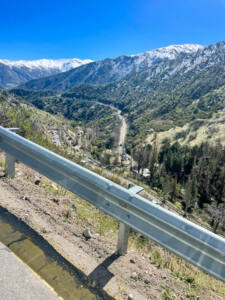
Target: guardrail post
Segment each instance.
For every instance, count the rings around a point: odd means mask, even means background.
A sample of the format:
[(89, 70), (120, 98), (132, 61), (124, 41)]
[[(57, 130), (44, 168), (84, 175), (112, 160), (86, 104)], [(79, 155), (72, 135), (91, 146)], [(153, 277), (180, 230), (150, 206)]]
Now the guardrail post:
[(121, 222), (120, 221), (119, 228), (118, 238), (117, 249), (117, 254), (121, 256), (121, 255), (125, 255), (127, 252), (128, 245), (128, 241), (129, 235), (130, 227), (125, 224)]
[(7, 153), (6, 152), (5, 161), (5, 170), (6, 176), (10, 176), (8, 177), (13, 178), (15, 177), (15, 158), (9, 154)]
[[(117, 247), (117, 254), (121, 256), (127, 254), (128, 244), (129, 233), (130, 231), (130, 227), (125, 224), (121, 222), (120, 221), (119, 228), (118, 238)], [(143, 189), (142, 187), (133, 185), (134, 184), (129, 184), (128, 189), (134, 194), (136, 194), (142, 191)]]
[[(5, 170), (6, 176), (10, 176), (8, 177), (13, 178), (15, 177), (15, 158), (11, 155), (7, 153), (6, 152), (5, 159)], [(20, 128), (8, 128), (8, 130), (13, 131), (11, 132), (17, 133), (19, 129)]]

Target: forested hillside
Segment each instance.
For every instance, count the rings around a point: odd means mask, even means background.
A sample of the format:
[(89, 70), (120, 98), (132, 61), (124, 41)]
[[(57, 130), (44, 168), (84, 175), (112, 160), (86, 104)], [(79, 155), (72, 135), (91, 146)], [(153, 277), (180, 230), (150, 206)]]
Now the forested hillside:
[[(75, 155), (82, 159), (84, 155), (91, 154), (93, 158), (97, 158), (98, 160), (106, 163), (110, 158), (113, 159), (112, 155), (112, 151), (117, 145), (118, 141), (117, 134), (120, 125), (120, 121), (112, 108), (93, 101), (90, 108), (90, 101), (79, 101), (73, 102), (73, 99), (60, 97), (53, 91), (43, 91), (39, 92), (19, 90), (12, 90), (11, 93), (5, 91), (1, 92), (1, 98), (0, 125), (8, 127), (19, 127), (22, 135), (40, 144), (51, 148), (52, 142), (48, 145), (43, 141), (56, 141), (56, 145), (61, 147), (53, 147), (57, 152), (61, 148), (63, 156), (65, 151), (72, 160)], [(37, 132), (40, 140), (35, 138)]]

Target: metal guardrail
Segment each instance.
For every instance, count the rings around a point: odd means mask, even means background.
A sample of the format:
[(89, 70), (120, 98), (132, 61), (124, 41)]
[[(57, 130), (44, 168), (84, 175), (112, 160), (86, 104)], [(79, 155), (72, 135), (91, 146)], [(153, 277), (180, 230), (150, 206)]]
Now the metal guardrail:
[(118, 249), (121, 255), (126, 253), (129, 227), (141, 233), (184, 259), (225, 282), (225, 239), (155, 204), (137, 195), (139, 189), (132, 187), (128, 190), (62, 157), (13, 133), (6, 129), (0, 127), (0, 148), (7, 153), (8, 161), (8, 173), (14, 172), (12, 166), (16, 159), (22, 162), (37, 171), (74, 193), (78, 195), (121, 222), (118, 243)]

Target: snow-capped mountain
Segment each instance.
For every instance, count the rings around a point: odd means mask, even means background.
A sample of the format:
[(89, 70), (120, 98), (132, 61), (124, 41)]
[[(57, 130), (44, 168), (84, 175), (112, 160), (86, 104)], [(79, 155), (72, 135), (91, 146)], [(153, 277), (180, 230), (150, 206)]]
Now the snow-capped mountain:
[(92, 62), (92, 60), (82, 60), (74, 58), (70, 59), (55, 59), (57, 60), (50, 59), (30, 60), (20, 60), (16, 61), (10, 60), (0, 59), (0, 63), (4, 64), (12, 68), (15, 67), (19, 68), (40, 69), (50, 70), (54, 69), (58, 69), (60, 73), (61, 72), (64, 72), (70, 70), (70, 69), (78, 67), (84, 64), (86, 64)]
[(142, 71), (143, 70), (155, 66), (164, 61), (168, 61), (173, 60), (179, 57), (184, 57), (203, 50), (204, 46), (193, 44), (186, 44), (184, 45), (176, 45), (165, 47), (135, 55), (121, 56), (111, 59), (105, 59), (87, 64), (65, 73), (37, 80), (33, 80), (24, 85), (25, 88), (38, 89), (52, 89), (63, 90), (71, 88), (82, 83), (97, 84), (104, 84), (120, 80), (129, 74)]
[(55, 60), (51, 59), (29, 60), (20, 60), (16, 61), (3, 59), (0, 59), (0, 88), (5, 88), (14, 86), (20, 84), (24, 83), (30, 80), (52, 75), (63, 72), (68, 71), (72, 69), (88, 63), (92, 62), (92, 60), (82, 60), (73, 58), (71, 59), (57, 59)]
[(135, 64), (137, 68), (137, 69), (141, 69), (142, 65), (149, 67), (160, 60), (171, 60), (176, 59), (179, 55), (186, 54), (191, 54), (204, 49), (205, 47), (201, 45), (195, 44), (185, 44), (183, 45), (173, 45), (166, 47), (155, 49), (151, 51), (146, 52), (135, 55), (130, 55), (131, 58), (132, 56), (135, 60)]

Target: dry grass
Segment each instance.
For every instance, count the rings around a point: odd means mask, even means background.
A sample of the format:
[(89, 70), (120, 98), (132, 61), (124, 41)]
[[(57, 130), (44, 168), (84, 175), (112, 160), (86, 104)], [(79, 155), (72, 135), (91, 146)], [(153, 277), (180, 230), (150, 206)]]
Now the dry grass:
[[(169, 130), (157, 133), (157, 137), (160, 144), (164, 139), (169, 138), (171, 142), (178, 141), (182, 145), (187, 144), (191, 146), (198, 145), (205, 141), (211, 142), (216, 143), (214, 142), (220, 141), (222, 145), (225, 145), (225, 111), (221, 111), (214, 114), (212, 118), (210, 119), (199, 120), (195, 120), (189, 123), (182, 127), (175, 126)], [(155, 134), (153, 130), (146, 139), (147, 144), (153, 142)]]

